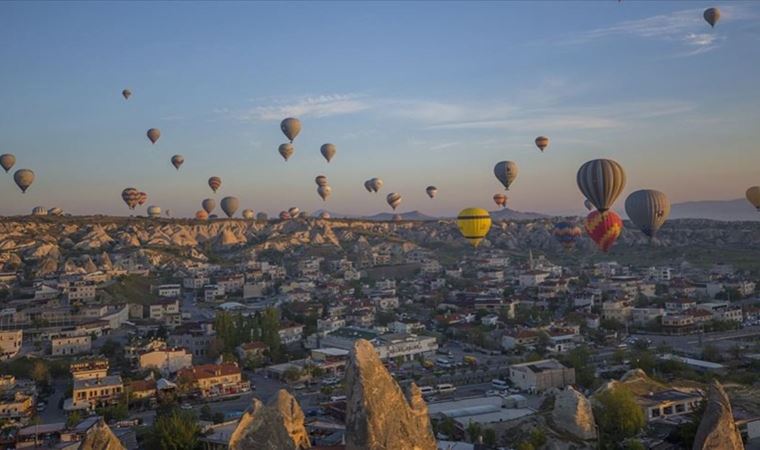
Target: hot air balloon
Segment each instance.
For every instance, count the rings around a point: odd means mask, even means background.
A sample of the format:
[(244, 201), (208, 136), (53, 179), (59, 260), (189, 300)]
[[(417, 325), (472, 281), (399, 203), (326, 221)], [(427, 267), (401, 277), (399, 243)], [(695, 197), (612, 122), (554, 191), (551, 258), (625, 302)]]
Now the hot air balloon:
[(147, 193), (143, 192), (139, 192), (138, 195), (138, 202), (137, 200), (138, 205), (142, 206), (143, 205), (146, 203), (148, 198)]
[(164, 212), (167, 217), (171, 217), (172, 215), (172, 211), (170, 209), (166, 209), (168, 210), (164, 210), (166, 211)]
[(568, 251), (574, 247), (577, 240), (582, 234), (581, 228), (572, 223), (563, 221), (556, 224), (553, 233), (554, 238)]
[(207, 220), (209, 217), (208, 213), (204, 210), (197, 210), (195, 214), (195, 218), (198, 220)]
[(123, 200), (127, 205), (129, 209), (134, 209), (137, 205), (140, 197), (140, 193), (135, 188), (129, 187), (130, 188), (125, 188), (122, 192), (121, 196)]
[(329, 163), (334, 156), (336, 152), (336, 147), (335, 145), (330, 143), (326, 143), (321, 146), (320, 151), (323, 156), (326, 160)]
[(258, 221), (266, 221), (268, 220), (268, 216), (266, 213), (260, 212), (258, 214), (257, 212), (256, 219)]
[(147, 208), (147, 213), (149, 217), (154, 218), (159, 218), (161, 215), (161, 208), (158, 206), (152, 205)]
[(48, 211), (44, 207), (38, 206), (34, 207), (31, 214), (34, 216), (44, 216), (48, 215)]
[(599, 211), (603, 212), (611, 208), (613, 204), (624, 188), (626, 181), (626, 176), (622, 166), (613, 160), (605, 159), (597, 159), (584, 163), (577, 172), (577, 185), (582, 193)]
[(132, 94), (130, 90), (129, 89), (125, 89), (122, 91), (122, 95), (126, 101), (127, 101)]
[(506, 190), (509, 190), (509, 186), (513, 183), (516, 178), (518, 173), (518, 169), (516, 163), (509, 161), (501, 161), (495, 165), (494, 169), (494, 173), (496, 177), (504, 186)]
[(251, 209), (244, 209), (242, 212), (242, 217), (245, 219), (250, 220), (254, 219), (255, 215), (255, 212)]
[(330, 219), (331, 217), (328, 211), (322, 211), (319, 216), (320, 219)]
[(331, 194), (331, 187), (327, 185), (319, 185), (317, 189), (318, 195), (323, 199), (321, 200), (326, 201), (327, 199)]
[(54, 207), (48, 210), (48, 215), (55, 216), (61, 216), (63, 215), (63, 211), (61, 208), (57, 207)]
[(161, 135), (160, 130), (156, 128), (151, 128), (146, 132), (148, 139), (152, 142), (150, 143), (155, 144), (160, 137)]
[(760, 212), (760, 186), (754, 186), (747, 189), (746, 194), (745, 194), (748, 201)]
[(290, 140), (291, 144), (300, 132), (301, 128), (301, 124), (299, 120), (295, 118), (286, 118), (281, 122), (280, 127), (285, 136)]
[(545, 148), (549, 146), (549, 138), (545, 136), (540, 136), (535, 139), (535, 143), (538, 148), (543, 152)]
[(707, 21), (713, 28), (720, 18), (720, 10), (714, 7), (713, 8), (709, 8), (704, 11), (703, 16), (706, 21)]
[(621, 233), (623, 228), (623, 223), (620, 217), (612, 210), (602, 211), (592, 211), (587, 217), (584, 225), (587, 233), (591, 238), (603, 252), (607, 252), (615, 242)]
[(288, 213), (291, 219), (295, 219), (299, 217), (300, 215), (300, 209), (296, 207), (291, 207), (290, 209), (289, 207)]
[(221, 208), (229, 218), (233, 217), (239, 206), (239, 201), (237, 197), (231, 196), (227, 196), (229, 197), (224, 197), (221, 201)]
[(278, 150), (281, 155), (284, 159), (286, 161), (292, 156), (295, 150), (293, 145), (290, 143), (284, 143), (279, 146)]
[(28, 169), (18, 169), (14, 174), (14, 180), (17, 185), (22, 191), (24, 194), (34, 181), (35, 175), (33, 171)]
[(497, 206), (505, 207), (507, 203), (508, 199), (508, 198), (505, 194), (501, 193), (497, 193), (493, 195), (493, 199)]
[(13, 167), (16, 161), (16, 157), (12, 154), (3, 154), (1, 155), (0, 156), (0, 166), (4, 169), (6, 173)]
[(652, 190), (639, 190), (632, 193), (626, 198), (625, 205), (625, 211), (631, 221), (648, 237), (653, 238), (659, 229), (668, 218), (670, 211), (670, 203), (666, 195), (660, 191)]
[(319, 186), (327, 186), (328, 182), (327, 177), (323, 175), (320, 175), (315, 178), (315, 183)]
[(466, 208), (459, 212), (457, 219), (457, 225), (462, 236), (476, 248), (489, 232), (492, 222), (489, 213), (485, 209), (477, 208)]
[(208, 184), (210, 188), (211, 188), (213, 192), (217, 192), (222, 183), (221, 178), (220, 178), (216, 176), (213, 176), (208, 179)]
[(593, 204), (587, 199), (584, 200), (584, 205), (587, 210), (591, 211), (593, 208)]
[(435, 186), (429, 186), (426, 188), (426, 192), (428, 196), (432, 199), (433, 197), (434, 199), (436, 195), (438, 190)]
[(210, 214), (212, 215), (209, 215), (209, 219), (212, 220), (214, 220), (218, 218), (218, 215), (214, 214)]
[(171, 157), (171, 162), (175, 169), (179, 170), (179, 169), (182, 165), (184, 162), (184, 157), (181, 155), (177, 154)]
[(209, 215), (215, 209), (216, 205), (216, 203), (214, 199), (209, 198), (202, 200), (202, 207)]
[(373, 192), (370, 182), (370, 180), (366, 180), (364, 183), (364, 185), (365, 189), (369, 192)]
[(367, 187), (369, 191), (377, 193), (382, 187), (384, 183), (381, 179), (377, 178), (372, 178), (365, 183), (365, 187)]
[(386, 198), (387, 202), (392, 208), (394, 211), (402, 201), (402, 198), (400, 194), (392, 192), (388, 194)]
[(285, 221), (283, 220), (287, 220), (291, 219), (291, 218), (290, 214), (286, 211), (281, 211), (279, 214), (279, 219)]

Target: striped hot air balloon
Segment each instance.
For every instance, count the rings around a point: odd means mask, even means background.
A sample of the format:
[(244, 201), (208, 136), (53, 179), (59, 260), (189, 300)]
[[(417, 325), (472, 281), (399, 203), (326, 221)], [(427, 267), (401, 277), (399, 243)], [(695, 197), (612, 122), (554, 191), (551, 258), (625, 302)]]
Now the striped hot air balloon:
[(457, 225), (463, 237), (473, 246), (477, 247), (490, 230), (492, 222), (489, 213), (485, 209), (479, 208), (467, 208), (460, 211), (457, 220)]
[(591, 212), (587, 217), (584, 225), (587, 233), (591, 238), (603, 252), (607, 252), (615, 242), (621, 233), (623, 228), (623, 223), (618, 214), (611, 210), (602, 212), (596, 211)]
[(540, 136), (535, 139), (535, 143), (539, 150), (543, 152), (545, 148), (549, 146), (549, 138), (545, 136)]
[(400, 194), (392, 192), (388, 194), (386, 200), (389, 206), (391, 206), (394, 211), (400, 204), (402, 200), (402, 198)]
[(147, 193), (143, 192), (139, 192), (137, 204), (141, 206), (145, 204), (146, 203), (148, 198)]
[(577, 172), (577, 184), (580, 190), (583, 194), (598, 210), (603, 212), (611, 208), (611, 207), (624, 188), (626, 183), (626, 176), (622, 166), (615, 161), (607, 159), (597, 159), (584, 163)]
[(505, 194), (501, 193), (498, 193), (494, 194), (493, 199), (497, 206), (505, 207), (507, 203), (508, 199), (508, 198)]
[(121, 194), (122, 199), (127, 205), (129, 209), (134, 209), (137, 205), (139, 200), (140, 194), (135, 188), (130, 187), (124, 189)]
[(556, 224), (552, 234), (558, 242), (567, 250), (572, 249), (575, 245), (577, 240), (582, 234), (582, 230), (576, 225), (572, 223), (563, 221)]
[(291, 217), (288, 211), (281, 211), (279, 214), (279, 219), (285, 221), (283, 220), (287, 220), (291, 219)]
[(220, 187), (222, 183), (221, 178), (216, 176), (213, 176), (208, 179), (208, 184), (210, 188), (211, 188), (213, 192), (217, 192), (217, 191)]

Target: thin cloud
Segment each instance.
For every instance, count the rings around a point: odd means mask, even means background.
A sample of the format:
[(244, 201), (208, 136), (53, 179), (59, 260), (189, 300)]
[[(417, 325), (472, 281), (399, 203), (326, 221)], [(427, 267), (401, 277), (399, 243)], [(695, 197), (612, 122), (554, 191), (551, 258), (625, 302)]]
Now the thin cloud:
[(288, 101), (276, 101), (272, 104), (258, 105), (244, 111), (234, 114), (238, 119), (246, 121), (255, 120), (267, 121), (278, 120), (291, 116), (300, 117), (314, 117), (318, 118), (350, 114), (366, 110), (370, 106), (363, 97), (355, 94), (335, 94), (300, 98)]

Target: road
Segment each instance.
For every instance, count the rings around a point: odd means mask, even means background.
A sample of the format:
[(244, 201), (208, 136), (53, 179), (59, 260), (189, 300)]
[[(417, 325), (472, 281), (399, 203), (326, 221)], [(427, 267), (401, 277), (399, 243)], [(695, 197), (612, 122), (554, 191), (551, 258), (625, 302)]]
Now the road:
[(708, 343), (716, 347), (721, 351), (726, 351), (735, 346), (740, 345), (747, 345), (749, 338), (760, 338), (760, 326), (752, 326), (733, 331), (676, 336), (670, 336), (646, 334), (634, 334), (633, 337), (637, 338), (650, 339), (655, 347), (662, 342), (672, 347), (678, 353), (694, 355), (701, 355), (703, 347)]

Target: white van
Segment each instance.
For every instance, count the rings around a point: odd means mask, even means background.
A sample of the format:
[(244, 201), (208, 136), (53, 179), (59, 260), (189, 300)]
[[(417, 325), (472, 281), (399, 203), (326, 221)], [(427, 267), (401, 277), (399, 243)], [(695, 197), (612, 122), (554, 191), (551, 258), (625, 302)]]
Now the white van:
[(449, 368), (453, 367), (453, 361), (452, 361), (447, 358), (437, 358), (436, 363), (436, 365), (442, 368)]
[(445, 383), (447, 384), (438, 384), (436, 387), (438, 393), (441, 394), (453, 394), (456, 390), (455, 386), (451, 384)]
[(491, 381), (491, 385), (494, 389), (501, 390), (506, 390), (508, 387), (508, 383), (505, 381), (498, 379), (494, 379)]
[(420, 386), (419, 388), (422, 395), (425, 396), (429, 396), (434, 394), (437, 392), (435, 388), (431, 386)]

